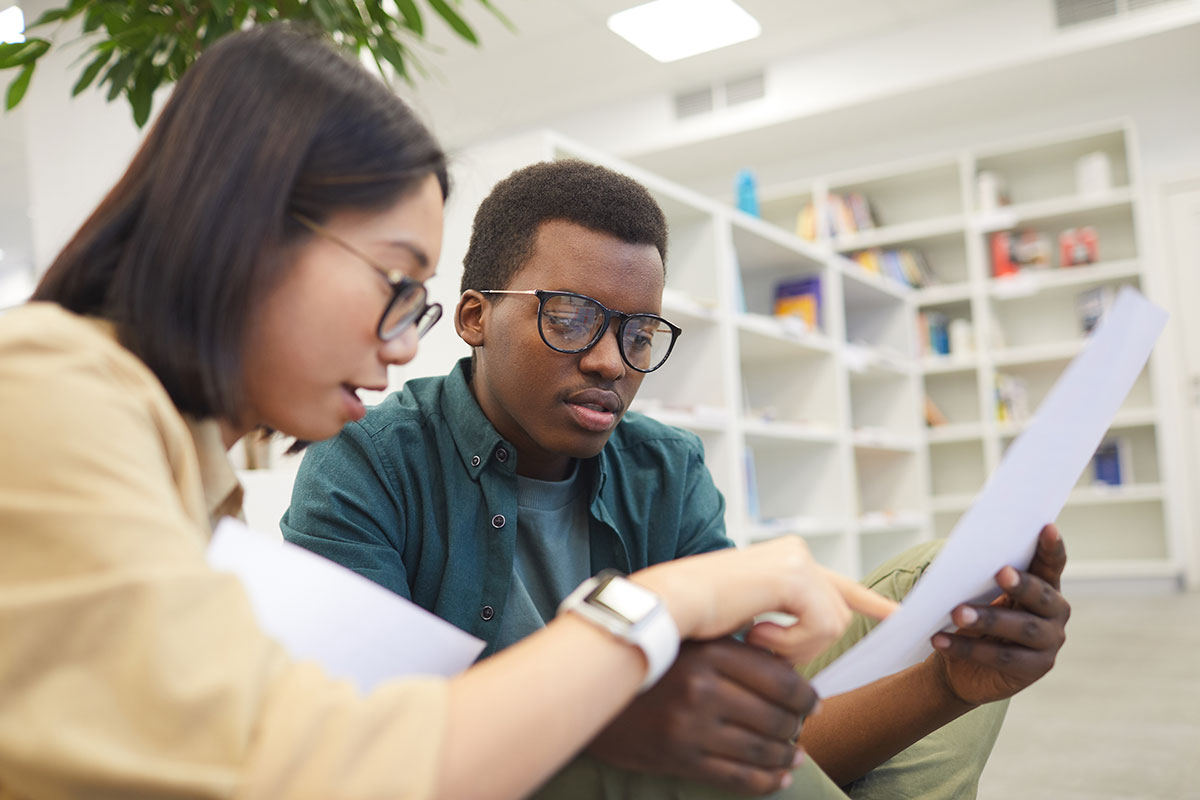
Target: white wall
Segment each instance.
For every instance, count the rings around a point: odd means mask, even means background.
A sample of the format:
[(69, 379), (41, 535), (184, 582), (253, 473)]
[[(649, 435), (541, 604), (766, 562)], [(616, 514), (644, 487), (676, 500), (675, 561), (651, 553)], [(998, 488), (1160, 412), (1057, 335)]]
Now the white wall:
[[(73, 99), (70, 93), (86, 60), (73, 64), (83, 52), (78, 24), (66, 26), (54, 36), (57, 42), (73, 44), (53, 50), (41, 59), (22, 105), (27, 169), (28, 202), (35, 264), (39, 272), (44, 270), (124, 171), (142, 137), (133, 121), (129, 105), (123, 97), (107, 104), (105, 96), (92, 87)], [(21, 3), (27, 22), (35, 19), (47, 8), (63, 5), (55, 0), (25, 0)], [(36, 35), (48, 35), (55, 27), (50, 26)]]

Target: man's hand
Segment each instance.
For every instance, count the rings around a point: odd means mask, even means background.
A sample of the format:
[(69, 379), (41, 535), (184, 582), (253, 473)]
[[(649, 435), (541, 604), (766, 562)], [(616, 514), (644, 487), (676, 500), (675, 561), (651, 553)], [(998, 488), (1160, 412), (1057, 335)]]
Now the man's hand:
[(790, 782), (790, 771), (804, 756), (794, 743), (803, 717), (812, 711), (818, 697), (787, 660), (726, 637), (709, 642), (685, 642), (674, 665), (652, 689), (637, 699), (590, 744), (590, 754), (625, 769), (689, 778), (739, 793), (760, 794), (780, 789)]
[(954, 610), (951, 618), (960, 629), (956, 634), (937, 633), (932, 640), (935, 651), (927, 662), (941, 673), (951, 693), (968, 705), (977, 705), (1009, 697), (1030, 685), (1050, 670), (1065, 639), (1065, 626), (1070, 614), (1070, 606), (1060, 592), (1060, 579), (1066, 563), (1065, 546), (1055, 526), (1049, 524), (1040, 532), (1036, 552), (1027, 573), (1006, 566), (995, 577), (1004, 594), (987, 606), (962, 605)]

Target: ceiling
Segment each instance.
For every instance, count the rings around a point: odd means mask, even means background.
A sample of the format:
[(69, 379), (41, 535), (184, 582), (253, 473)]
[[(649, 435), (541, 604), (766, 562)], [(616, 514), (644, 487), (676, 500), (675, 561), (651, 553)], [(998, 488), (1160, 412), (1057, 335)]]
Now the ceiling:
[(830, 47), (945, 12), (959, 13), (965, 6), (989, 0), (738, 0), (762, 24), (763, 34), (757, 39), (663, 65), (608, 30), (606, 20), (611, 14), (639, 4), (639, 0), (493, 0), (518, 30), (513, 34), (488, 13), (482, 4), (467, 3), (459, 7), (480, 36), (478, 49), (458, 39), (439, 19), (429, 25), (430, 44), (423, 59), (431, 75), (400, 91), (429, 121), (442, 142), (452, 147), (513, 130), (541, 124), (587, 109), (647, 94), (685, 90), (761, 68), (770, 62)]

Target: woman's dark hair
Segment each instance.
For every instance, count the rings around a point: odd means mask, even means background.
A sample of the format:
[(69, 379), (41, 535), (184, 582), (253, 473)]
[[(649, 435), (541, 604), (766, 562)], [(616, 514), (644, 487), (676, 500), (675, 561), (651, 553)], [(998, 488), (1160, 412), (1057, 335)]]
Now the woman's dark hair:
[(309, 234), (288, 215), (295, 211), (320, 222), (341, 209), (380, 210), (399, 201), (429, 175), (437, 175), (444, 197), (448, 191), (445, 155), (411, 110), (383, 84), (316, 34), (276, 23), (229, 35), (205, 52), (183, 77), (126, 172), (51, 265), (33, 299), (55, 302), (74, 312), (114, 321), (121, 343), (143, 360), (162, 382), (179, 411), (195, 416), (237, 420), (243, 401), (241, 368), (244, 333), (255, 305), (286, 269), (283, 248)]
[(482, 203), (475, 215), (470, 243), (464, 262), (460, 291), (504, 289), (532, 255), (541, 224), (553, 220), (563, 220), (614, 236), (627, 243), (654, 245), (666, 266), (668, 227), (663, 211), (648, 190), (634, 179), (601, 166), (573, 159), (537, 163), (515, 171), (496, 185)]

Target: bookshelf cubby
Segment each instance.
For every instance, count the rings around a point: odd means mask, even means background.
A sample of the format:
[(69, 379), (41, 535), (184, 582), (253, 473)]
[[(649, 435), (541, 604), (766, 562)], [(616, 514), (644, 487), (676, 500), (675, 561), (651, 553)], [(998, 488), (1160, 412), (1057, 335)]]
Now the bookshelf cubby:
[[(789, 533), (803, 535), (820, 561), (857, 576), (912, 544), (948, 534), (1029, 420), (997, 418), (997, 382), (1018, 380), (1030, 413), (1085, 341), (1076, 305), (1081, 292), (1131, 284), (1147, 292), (1148, 263), (1142, 250), (1144, 214), (1128, 124), (1116, 123), (772, 186), (761, 172), (760, 219), (550, 132), (527, 134), (474, 149), (456, 168), (485, 175), (458, 179), (446, 230), (463, 230), (492, 181), (536, 159), (583, 158), (627, 173), (648, 187), (667, 214), (672, 236), (663, 313), (685, 330), (669, 364), (647, 378), (633, 408), (700, 435), (717, 485), (726, 496), (728, 533), (740, 544)], [(1132, 480), (1121, 486), (1095, 486), (1087, 472), (1059, 518), (1071, 555), (1069, 575), (1089, 579), (1142, 579), (1176, 583), (1182, 576), (1173, 506), (1178, 470), (1163, 446), (1163, 395), (1153, 359), (1112, 426), (1128, 450)], [(991, 236), (1028, 231), (1042, 235), (1049, 245), (1044, 268), (1027, 267), (1012, 277), (993, 278)], [(820, 319), (816, 328), (773, 316), (775, 284), (805, 277), (820, 278)], [(855, 253), (870, 248), (918, 250), (927, 280), (917, 289), (851, 259)], [(924, 311), (970, 324), (951, 355), (929, 355), (918, 340), (918, 315)], [(1097, 238), (1095, 263), (1063, 267), (1057, 237), (1063, 229), (1092, 226)], [(834, 194), (866, 200), (873, 223), (850, 230), (833, 227)], [(1003, 176), (1009, 204), (980, 204), (978, 173)], [(1079, 159), (1103, 165), (1103, 184), (1080, 189)], [(924, 397), (930, 397), (945, 423), (927, 428)], [(799, 217), (813, 217), (813, 239), (797, 236)]]

